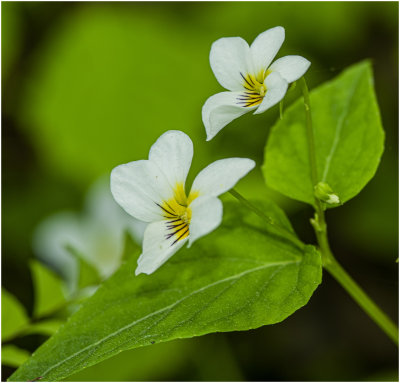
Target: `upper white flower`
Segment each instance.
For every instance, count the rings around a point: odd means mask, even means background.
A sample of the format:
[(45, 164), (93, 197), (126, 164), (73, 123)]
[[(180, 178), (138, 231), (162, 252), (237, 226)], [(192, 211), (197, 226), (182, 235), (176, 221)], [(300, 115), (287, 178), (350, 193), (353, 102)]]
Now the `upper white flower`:
[(285, 29), (279, 26), (261, 33), (250, 46), (246, 41), (239, 37), (220, 38), (211, 45), (210, 60), (211, 67), (219, 83), (230, 92), (219, 93), (210, 97), (203, 106), (202, 117), (207, 133), (207, 140), (211, 140), (217, 133), (231, 121), (248, 112), (255, 110), (254, 114), (259, 114), (281, 101), (287, 92), (288, 84), (300, 78), (308, 69), (311, 63), (301, 56), (285, 56), (271, 63), (283, 43), (285, 36)]
[(245, 158), (232, 158), (215, 161), (200, 172), (194, 180), (190, 193), (186, 196), (185, 183), (193, 155), (193, 145), (191, 140), (184, 132), (171, 130), (163, 134), (151, 147), (148, 160), (140, 160), (121, 165), (114, 168), (111, 174), (111, 190), (115, 199), (129, 214), (138, 219), (149, 223), (144, 233), (142, 253), (138, 260), (136, 275), (143, 273), (150, 274), (156, 270), (184, 245), (188, 241), (189, 246), (196, 240), (218, 227), (222, 219), (222, 202), (216, 197), (230, 189), (255, 166), (255, 162)]

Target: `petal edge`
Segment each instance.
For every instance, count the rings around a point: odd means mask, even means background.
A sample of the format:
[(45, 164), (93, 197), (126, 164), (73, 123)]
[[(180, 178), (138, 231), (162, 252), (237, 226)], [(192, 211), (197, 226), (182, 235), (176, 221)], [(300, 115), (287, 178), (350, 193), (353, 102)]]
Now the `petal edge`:
[(200, 172), (195, 179), (192, 186), (192, 191), (198, 191), (202, 195), (207, 195), (216, 197), (224, 193), (234, 187), (238, 181), (242, 178), (255, 167), (255, 163), (253, 160), (245, 158), (229, 158), (227, 159), (217, 160), (209, 165)]

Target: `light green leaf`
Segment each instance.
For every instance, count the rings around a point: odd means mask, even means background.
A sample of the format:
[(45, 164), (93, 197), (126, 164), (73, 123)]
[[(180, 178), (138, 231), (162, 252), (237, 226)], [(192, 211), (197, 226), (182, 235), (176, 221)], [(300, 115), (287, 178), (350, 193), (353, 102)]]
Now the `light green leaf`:
[[(320, 86), (310, 93), (319, 181), (326, 182), (339, 197), (341, 202), (345, 202), (359, 193), (376, 172), (384, 147), (384, 135), (373, 85), (373, 76), (370, 61), (364, 61), (349, 68), (333, 80)], [(266, 148), (263, 172), (267, 185), (287, 196), (314, 205), (313, 186), (311, 180), (305, 126), (305, 114), (303, 100), (300, 99), (285, 111), (284, 118), (276, 123), (271, 132)]]
[[(132, 259), (124, 265), (97, 290), (53, 337), (38, 349), (33, 357), (12, 376), (11, 380), (27, 380), (40, 376), (45, 380), (58, 380), (116, 354), (121, 351), (179, 338), (187, 338), (214, 332), (245, 330), (279, 322), (307, 303), (321, 280), (321, 262), (319, 253), (312, 246), (298, 245), (277, 234), (276, 230), (268, 231), (264, 228), (266, 224), (253, 214), (235, 203), (226, 203), (224, 221), (221, 227), (189, 248), (183, 249), (152, 275), (135, 276), (136, 259)], [(282, 212), (270, 203), (263, 208), (275, 221), (290, 228)]]
[(24, 335), (31, 334), (40, 334), (49, 336), (53, 335), (64, 322), (64, 321), (57, 319), (47, 319), (49, 320), (44, 320), (36, 323), (30, 324), (28, 328), (24, 331)]
[(2, 365), (6, 365), (12, 367), (18, 367), (22, 364), (30, 357), (30, 353), (27, 351), (19, 348), (13, 345), (5, 345), (7, 346), (2, 346), (1, 353), (1, 359)]
[(65, 302), (65, 296), (63, 290), (63, 282), (56, 274), (34, 259), (30, 264), (34, 286), (35, 305), (34, 306), (34, 317), (39, 317), (47, 315), (61, 307), (62, 307)]
[(3, 288), (1, 290), (1, 311), (2, 315), (1, 322), (1, 337), (2, 341), (6, 341), (6, 340), (11, 338), (25, 328), (29, 320), (26, 313), (25, 309), (19, 301), (11, 294)]

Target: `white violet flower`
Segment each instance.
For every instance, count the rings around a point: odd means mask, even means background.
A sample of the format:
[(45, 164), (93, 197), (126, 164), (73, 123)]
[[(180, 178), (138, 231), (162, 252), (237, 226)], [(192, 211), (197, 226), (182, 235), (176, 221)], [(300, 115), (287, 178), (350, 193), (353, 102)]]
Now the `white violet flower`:
[(216, 197), (230, 189), (255, 166), (255, 161), (244, 158), (231, 158), (215, 161), (200, 172), (194, 180), (190, 193), (186, 196), (185, 183), (193, 155), (193, 145), (191, 140), (184, 132), (171, 130), (163, 134), (151, 147), (148, 160), (140, 160), (121, 165), (114, 168), (111, 174), (111, 190), (115, 199), (129, 214), (138, 219), (149, 223), (144, 232), (143, 246), (142, 253), (138, 260), (136, 275), (142, 273), (151, 274), (156, 270), (183, 246), (187, 241), (189, 246), (196, 240), (217, 228), (222, 221), (222, 202)]
[(212, 139), (220, 130), (233, 120), (246, 113), (254, 110), (254, 114), (262, 113), (282, 100), (286, 93), (289, 83), (296, 81), (307, 71), (311, 63), (303, 57), (291, 55), (280, 58), (271, 64), (272, 61), (279, 50), (285, 38), (285, 29), (279, 26), (261, 33), (250, 46), (246, 41), (239, 37), (221, 38), (212, 44), (210, 55), (210, 65), (219, 83), (229, 91), (216, 94), (210, 97), (205, 103), (202, 110), (202, 118), (207, 134), (207, 141)]
[(127, 215), (114, 200), (110, 190), (109, 177), (102, 177), (91, 186), (86, 196), (83, 212), (64, 211), (53, 214), (42, 221), (35, 230), (33, 238), (33, 249), (36, 256), (41, 260), (50, 265), (63, 276), (70, 294), (74, 293), (78, 287), (79, 271), (77, 260), (66, 247), (70, 246), (78, 252), (82, 258), (96, 269), (102, 278), (109, 278), (121, 264), (122, 260), (125, 232), (129, 233), (136, 243), (141, 243), (146, 224)]

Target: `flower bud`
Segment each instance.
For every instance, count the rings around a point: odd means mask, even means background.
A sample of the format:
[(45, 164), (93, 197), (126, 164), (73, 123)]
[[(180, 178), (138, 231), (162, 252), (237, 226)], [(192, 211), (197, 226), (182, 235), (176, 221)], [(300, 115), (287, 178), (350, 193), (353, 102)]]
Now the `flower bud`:
[(339, 204), (340, 202), (339, 196), (333, 192), (331, 188), (327, 183), (323, 182), (319, 182), (314, 188), (314, 193), (317, 198), (323, 202), (330, 205)]

